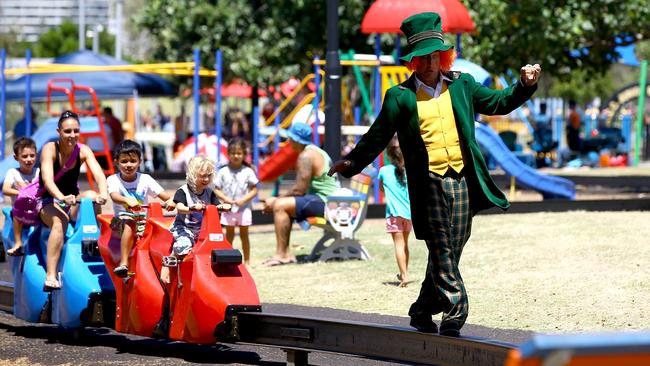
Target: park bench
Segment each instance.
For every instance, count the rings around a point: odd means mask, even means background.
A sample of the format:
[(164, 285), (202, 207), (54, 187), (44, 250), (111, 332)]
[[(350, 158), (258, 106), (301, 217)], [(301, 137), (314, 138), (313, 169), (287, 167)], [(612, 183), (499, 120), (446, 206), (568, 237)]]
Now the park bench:
[(367, 251), (355, 236), (355, 232), (361, 227), (367, 212), (369, 187), (376, 175), (376, 170), (371, 167), (366, 167), (361, 173), (351, 178), (350, 187), (338, 190), (332, 195), (327, 197), (324, 217), (317, 216), (311, 217), (300, 223), (303, 229), (307, 230), (312, 226), (323, 228), (323, 234), (314, 246), (308, 259), (312, 261), (322, 261), (355, 259), (366, 260), (370, 258)]

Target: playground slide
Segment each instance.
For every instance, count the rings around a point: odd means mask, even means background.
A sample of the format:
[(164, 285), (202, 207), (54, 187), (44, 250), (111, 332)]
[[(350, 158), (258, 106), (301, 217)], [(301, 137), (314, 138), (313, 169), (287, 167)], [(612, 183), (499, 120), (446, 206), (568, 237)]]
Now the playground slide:
[(294, 166), (298, 156), (298, 154), (294, 151), (289, 143), (284, 143), (278, 150), (262, 162), (260, 163), (258, 175), (260, 181), (273, 181), (283, 174), (289, 169)]
[(484, 147), (492, 156), (507, 174), (513, 176), (521, 183), (525, 186), (538, 191), (542, 193), (545, 199), (554, 198), (575, 199), (575, 184), (571, 181), (564, 178), (546, 175), (540, 173), (536, 170), (522, 163), (505, 145), (498, 134), (491, 127), (476, 122), (476, 138), (480, 145)]
[[(39, 124), (41, 125), (31, 137), (36, 143), (39, 153), (45, 143), (56, 140), (58, 137), (57, 129), (58, 123), (58, 118), (51, 118)], [(7, 171), (11, 168), (18, 168), (19, 164), (13, 157), (13, 151), (10, 155), (9, 153), (4, 160), (0, 161), (0, 182), (4, 181)], [(81, 125), (81, 132), (99, 132), (99, 127), (97, 117), (83, 117), (80, 119)]]

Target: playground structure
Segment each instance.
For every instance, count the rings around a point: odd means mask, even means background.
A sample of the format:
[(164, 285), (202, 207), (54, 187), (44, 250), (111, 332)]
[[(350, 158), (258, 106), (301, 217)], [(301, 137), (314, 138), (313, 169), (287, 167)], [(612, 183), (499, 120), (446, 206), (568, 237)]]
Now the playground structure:
[[(6, 77), (12, 75), (24, 75), (26, 79), (25, 95), (26, 129), (30, 130), (32, 122), (31, 117), (31, 76), (38, 74), (52, 74), (54, 79), (60, 73), (71, 75), (79, 73), (106, 72), (130, 72), (140, 74), (151, 74), (166, 75), (193, 76), (193, 95), (195, 104), (194, 113), (195, 148), (198, 152), (198, 126), (200, 97), (199, 92), (200, 77), (215, 78), (215, 84), (219, 91), (222, 81), (221, 75), (222, 65), (222, 55), (220, 50), (215, 51), (216, 62), (214, 70), (201, 67), (198, 48), (194, 53), (194, 62), (161, 63), (132, 65), (131, 64), (105, 65), (98, 66), (92, 65), (62, 64), (30, 64), (31, 52), (27, 49), (26, 58), (28, 66), (24, 68), (5, 69), (6, 59), (6, 52), (3, 48), (0, 53), (0, 132), (4, 135), (6, 131), (6, 92), (7, 82)], [(215, 107), (218, 120), (215, 126), (215, 136), (221, 136), (221, 96), (219, 93)], [(5, 141), (0, 142), (0, 159), (4, 159)], [(74, 79), (70, 76), (68, 78)]]
[[(107, 176), (115, 173), (111, 150), (108, 141), (104, 124), (102, 118), (99, 101), (95, 92), (92, 88), (85, 86), (75, 84), (72, 79), (61, 79), (55, 78), (48, 81), (47, 98), (47, 111), (51, 116), (55, 117), (61, 114), (63, 110), (54, 110), (52, 103), (53, 94), (57, 93), (62, 93), (67, 97), (70, 108), (70, 110), (80, 116), (94, 116), (97, 120), (98, 129), (95, 131), (80, 130), (80, 142), (85, 143), (91, 138), (99, 138), (103, 148), (99, 150), (93, 151), (96, 157), (101, 157), (106, 167), (103, 172)], [(90, 109), (86, 109), (80, 108), (76, 102), (78, 100), (77, 92), (85, 92), (90, 96), (92, 103)], [(87, 176), (91, 189), (94, 189), (94, 181), (90, 170), (87, 170)], [(59, 84), (69, 84), (68, 87)]]

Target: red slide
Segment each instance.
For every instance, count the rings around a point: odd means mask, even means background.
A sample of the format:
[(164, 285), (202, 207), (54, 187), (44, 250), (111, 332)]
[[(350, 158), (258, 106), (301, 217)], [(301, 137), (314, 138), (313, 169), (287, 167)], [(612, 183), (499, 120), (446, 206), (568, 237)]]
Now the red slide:
[(298, 153), (292, 149), (291, 145), (285, 142), (275, 153), (268, 157), (262, 162), (259, 165), (259, 169), (258, 176), (260, 181), (274, 181), (292, 167), (294, 167), (298, 157)]

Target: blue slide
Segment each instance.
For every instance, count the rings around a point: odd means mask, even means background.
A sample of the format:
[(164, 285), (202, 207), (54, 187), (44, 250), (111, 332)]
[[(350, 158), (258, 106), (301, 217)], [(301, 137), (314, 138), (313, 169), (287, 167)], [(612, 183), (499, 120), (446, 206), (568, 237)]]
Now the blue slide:
[(503, 142), (499, 135), (490, 127), (476, 122), (475, 134), (478, 142), (496, 161), (508, 175), (513, 176), (522, 184), (527, 187), (533, 189), (542, 193), (545, 199), (554, 198), (561, 198), (575, 200), (576, 192), (574, 183), (567, 179), (543, 174), (521, 162), (507, 147)]
[[(43, 122), (31, 138), (36, 142), (38, 152), (40, 152), (43, 146), (48, 142), (57, 140), (59, 136), (57, 132), (58, 122), (58, 118), (50, 118)], [(3, 182), (7, 172), (11, 168), (18, 168), (19, 166), (18, 162), (13, 157), (13, 151), (10, 155), (9, 153), (4, 160), (0, 161), (0, 182)], [(94, 117), (80, 117), (81, 127), (81, 132), (84, 133), (99, 132), (98, 118)]]

